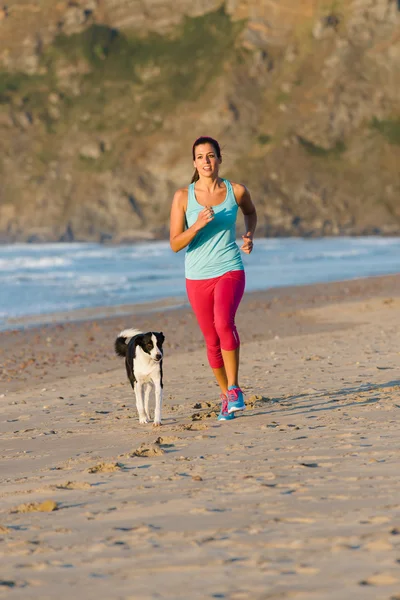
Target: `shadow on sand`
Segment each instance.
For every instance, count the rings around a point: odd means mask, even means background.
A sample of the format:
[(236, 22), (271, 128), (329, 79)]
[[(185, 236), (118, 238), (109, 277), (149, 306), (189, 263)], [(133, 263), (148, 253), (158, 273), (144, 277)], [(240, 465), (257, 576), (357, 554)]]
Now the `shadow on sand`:
[[(400, 380), (393, 380), (382, 384), (363, 384), (359, 386), (349, 387), (345, 387), (339, 390), (332, 391), (316, 390), (313, 392), (300, 394), (287, 397), (268, 397), (264, 396), (256, 402), (255, 411), (251, 416), (282, 413), (282, 409), (287, 413), (293, 414), (316, 413), (329, 410), (342, 409), (357, 405), (364, 406), (375, 403), (384, 399), (383, 394), (394, 388), (398, 388), (399, 396), (400, 401)], [(258, 410), (262, 403), (268, 403), (268, 409), (264, 410)], [(361, 398), (356, 401), (349, 399), (355, 395)]]

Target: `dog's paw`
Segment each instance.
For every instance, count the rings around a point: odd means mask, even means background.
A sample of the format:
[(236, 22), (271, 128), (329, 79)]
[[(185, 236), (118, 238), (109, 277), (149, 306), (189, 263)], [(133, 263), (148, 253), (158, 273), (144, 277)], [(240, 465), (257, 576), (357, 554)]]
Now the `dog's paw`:
[(153, 426), (154, 427), (160, 427), (161, 425), (161, 421), (154, 421)]
[(149, 421), (146, 417), (143, 417), (139, 418), (139, 423), (141, 424), (145, 424), (149, 423)]

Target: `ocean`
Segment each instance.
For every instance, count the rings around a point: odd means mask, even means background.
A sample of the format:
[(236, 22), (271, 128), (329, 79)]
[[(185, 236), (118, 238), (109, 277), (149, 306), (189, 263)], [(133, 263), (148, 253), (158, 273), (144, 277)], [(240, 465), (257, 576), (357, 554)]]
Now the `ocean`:
[[(158, 241), (130, 245), (110, 246), (88, 243), (26, 244), (0, 245), (0, 329), (4, 330), (29, 324), (29, 317), (35, 317), (34, 324), (46, 322), (50, 314), (99, 307), (115, 307), (139, 303), (146, 304), (165, 299), (174, 298), (177, 304), (186, 302), (184, 274), (184, 251), (177, 254), (172, 252), (167, 241)], [(352, 279), (400, 272), (400, 238), (358, 237), (312, 239), (290, 238), (256, 239), (253, 254), (243, 256), (246, 272), (246, 291), (261, 290), (275, 287)]]

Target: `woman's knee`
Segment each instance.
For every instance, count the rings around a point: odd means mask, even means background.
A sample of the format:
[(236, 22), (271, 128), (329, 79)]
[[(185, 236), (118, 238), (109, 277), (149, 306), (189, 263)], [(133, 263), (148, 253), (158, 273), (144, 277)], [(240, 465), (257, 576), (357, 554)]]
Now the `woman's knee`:
[(221, 348), (225, 350), (234, 350), (239, 347), (240, 341), (238, 333), (234, 322), (228, 321), (222, 321), (215, 325), (219, 336)]
[(220, 344), (216, 345), (207, 345), (207, 356), (209, 364), (211, 368), (216, 369), (221, 368), (224, 364)]
[(216, 318), (214, 323), (216, 331), (220, 340), (227, 336), (231, 335), (235, 328), (235, 324), (233, 319), (228, 318), (222, 315)]

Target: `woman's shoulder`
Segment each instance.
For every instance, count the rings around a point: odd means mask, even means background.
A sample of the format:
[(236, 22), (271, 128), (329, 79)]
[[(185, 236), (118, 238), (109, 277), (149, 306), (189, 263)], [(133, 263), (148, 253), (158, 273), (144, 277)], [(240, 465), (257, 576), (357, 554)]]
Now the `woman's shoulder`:
[(245, 196), (248, 191), (246, 187), (242, 184), (231, 181), (230, 181), (237, 203), (239, 204), (241, 199)]
[(178, 200), (183, 199), (187, 199), (188, 195), (188, 187), (184, 187), (177, 189), (174, 195), (174, 198), (177, 198)]
[(173, 202), (179, 206), (186, 210), (188, 199), (188, 187), (184, 187), (177, 189), (174, 195)]

